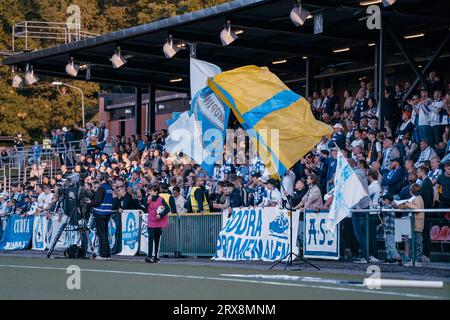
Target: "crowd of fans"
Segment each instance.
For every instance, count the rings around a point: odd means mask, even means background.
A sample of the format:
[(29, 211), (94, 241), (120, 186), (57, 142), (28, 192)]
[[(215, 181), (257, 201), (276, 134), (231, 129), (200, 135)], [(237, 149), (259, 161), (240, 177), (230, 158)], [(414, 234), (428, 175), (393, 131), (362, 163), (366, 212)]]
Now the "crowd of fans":
[[(409, 82), (392, 86), (387, 80), (381, 107), (383, 118), (380, 122), (373, 83), (362, 81), (359, 89), (355, 96), (348, 89), (344, 93), (344, 100), (339, 99), (332, 88), (323, 89), (308, 98), (315, 117), (332, 126), (334, 130), (332, 137), (324, 137), (317, 146), (282, 176), (280, 181), (267, 177), (262, 159), (255, 157), (237, 165), (226, 156), (225, 164), (216, 165), (213, 176), (208, 176), (201, 167), (182, 154), (170, 154), (165, 151), (166, 129), (151, 135), (134, 135), (127, 137), (112, 137), (102, 121), (97, 128), (92, 122), (87, 124), (86, 129), (73, 128), (83, 134), (82, 140), (74, 143), (73, 134), (67, 128), (52, 131), (52, 137), (41, 145), (36, 141), (27, 160), (35, 169), (26, 184), (13, 185), (9, 193), (3, 192), (0, 196), (0, 215), (4, 219), (12, 214), (32, 215), (44, 212), (51, 214), (57, 191), (70, 173), (78, 173), (89, 197), (93, 198), (101, 184), (97, 175), (105, 173), (117, 204), (114, 210), (139, 209), (146, 211), (151, 190), (158, 186), (160, 192), (168, 195), (166, 202), (172, 213), (194, 212), (201, 213), (227, 211), (230, 215), (232, 208), (248, 206), (272, 206), (299, 209), (321, 210), (329, 208), (332, 201), (337, 154), (340, 150), (346, 157), (370, 195), (370, 202), (360, 204), (359, 209), (378, 208), (412, 208), (417, 209), (450, 208), (450, 86), (445, 87), (435, 72), (431, 72), (427, 83), (405, 96), (411, 86)], [(396, 248), (394, 234), (395, 213), (387, 212), (381, 217), (376, 213), (367, 215), (354, 213), (341, 223), (341, 254), (343, 259), (359, 262), (378, 262), (377, 228), (383, 227), (388, 263), (410, 263), (409, 255), (401, 257)], [(429, 260), (430, 248), (429, 234), (433, 221), (448, 225), (450, 215), (443, 213), (426, 214), (415, 213), (414, 241), (418, 265)], [(61, 156), (61, 172), (53, 177), (43, 176), (38, 169), (43, 148), (70, 150)], [(15, 151), (23, 149), (23, 142), (16, 138)], [(369, 237), (366, 230), (366, 218), (369, 225)]]

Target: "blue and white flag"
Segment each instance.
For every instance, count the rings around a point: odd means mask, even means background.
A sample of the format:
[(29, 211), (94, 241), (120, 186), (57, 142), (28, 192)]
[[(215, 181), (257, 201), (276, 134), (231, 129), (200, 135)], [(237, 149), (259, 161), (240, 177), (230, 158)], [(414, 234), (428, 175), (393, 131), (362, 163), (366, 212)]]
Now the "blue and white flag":
[(226, 129), (228, 122), (229, 112), (229, 108), (222, 103), (211, 89), (207, 85), (207, 79), (221, 73), (221, 69), (217, 66), (204, 61), (191, 58), (190, 64), (191, 92), (191, 110), (181, 113), (174, 113), (171, 120), (167, 120), (169, 137), (166, 140), (166, 150), (171, 153), (182, 152), (202, 166), (209, 176), (213, 176), (214, 166), (215, 163), (222, 163), (222, 155)]
[(339, 150), (337, 158), (336, 170), (334, 182), (334, 198), (331, 205), (326, 226), (328, 229), (334, 233), (337, 224), (351, 213), (351, 209), (363, 199), (368, 197), (368, 191), (364, 186), (358, 176), (349, 164), (343, 154)]

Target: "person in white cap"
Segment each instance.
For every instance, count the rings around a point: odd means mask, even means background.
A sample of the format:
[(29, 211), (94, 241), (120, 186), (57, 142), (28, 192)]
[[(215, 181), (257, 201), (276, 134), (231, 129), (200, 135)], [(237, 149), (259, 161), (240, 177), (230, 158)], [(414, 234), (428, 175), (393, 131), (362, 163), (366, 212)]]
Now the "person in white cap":
[(336, 144), (340, 149), (345, 149), (346, 147), (346, 137), (344, 133), (343, 134), (344, 129), (343, 125), (339, 123), (338, 123), (333, 126), (334, 132), (330, 141), (328, 145), (329, 148), (333, 148)]
[(282, 196), (278, 188), (277, 187), (278, 183), (274, 178), (273, 180), (272, 178), (267, 180), (266, 191), (265, 195), (263, 199), (263, 205), (269, 207), (281, 207), (282, 203)]

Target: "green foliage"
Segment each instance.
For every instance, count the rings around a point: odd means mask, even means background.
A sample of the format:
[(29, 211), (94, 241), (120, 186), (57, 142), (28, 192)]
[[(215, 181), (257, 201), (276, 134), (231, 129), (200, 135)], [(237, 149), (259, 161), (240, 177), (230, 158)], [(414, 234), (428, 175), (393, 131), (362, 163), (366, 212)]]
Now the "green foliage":
[[(11, 37), (12, 25), (25, 20), (63, 22), (67, 20), (66, 11), (67, 7), (72, 4), (80, 6), (83, 30), (103, 34), (117, 30), (134, 26), (227, 2), (226, 0), (87, 0), (1, 0), (0, 5), (0, 50), (12, 49)], [(79, 92), (68, 87), (54, 88), (42, 84), (50, 82), (54, 79), (41, 77), (41, 81), (29, 88), (18, 90), (11, 87), (12, 75), (10, 68), (1, 65), (0, 70), (0, 135), (13, 135), (18, 132), (22, 132), (29, 141), (41, 138), (53, 128), (65, 126), (72, 127), (74, 123), (81, 124), (81, 98)], [(85, 95), (86, 122), (98, 113), (98, 104), (97, 93), (110, 87), (92, 83), (64, 80), (71, 84), (80, 87)], [(33, 40), (28, 43), (31, 48), (40, 48), (48, 46), (48, 42), (42, 44), (37, 40)]]

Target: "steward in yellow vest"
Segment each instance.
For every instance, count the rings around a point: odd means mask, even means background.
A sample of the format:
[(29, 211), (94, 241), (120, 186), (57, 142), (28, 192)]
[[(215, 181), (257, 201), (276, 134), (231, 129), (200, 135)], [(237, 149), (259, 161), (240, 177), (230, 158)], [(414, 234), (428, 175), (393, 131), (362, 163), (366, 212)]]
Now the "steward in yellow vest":
[(175, 200), (171, 193), (170, 193), (168, 185), (165, 183), (161, 183), (160, 187), (160, 191), (159, 196), (162, 197), (169, 206), (170, 208), (170, 213), (177, 213), (176, 205)]
[(191, 188), (188, 199), (189, 204), (188, 207), (188, 212), (199, 213), (209, 213), (210, 211), (207, 198), (205, 193), (202, 188), (205, 183), (204, 177), (197, 177), (195, 181), (195, 186)]

